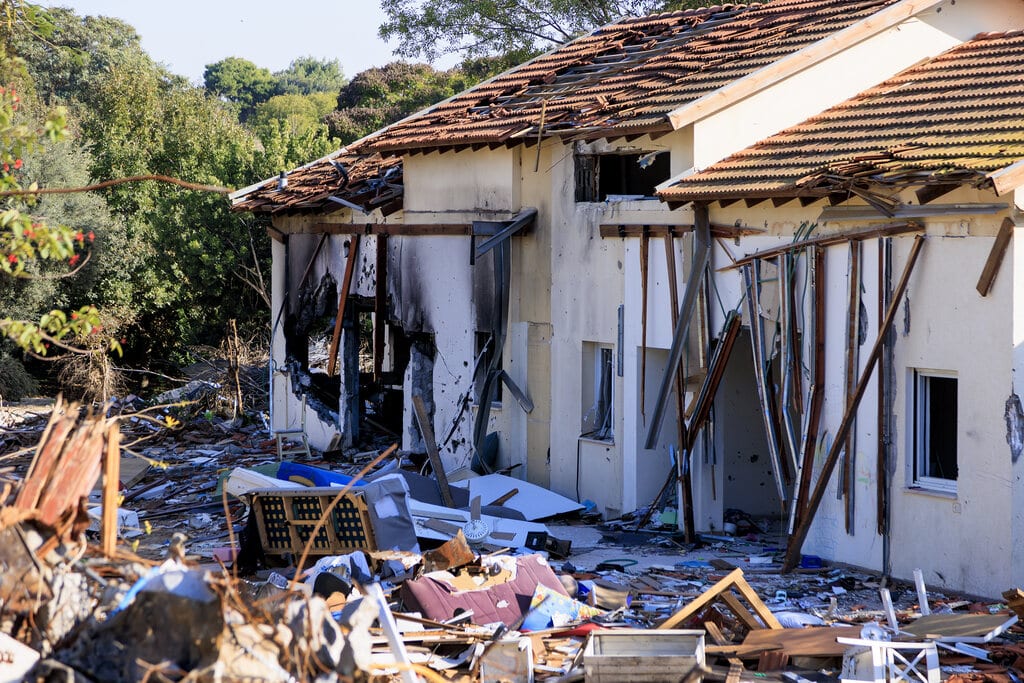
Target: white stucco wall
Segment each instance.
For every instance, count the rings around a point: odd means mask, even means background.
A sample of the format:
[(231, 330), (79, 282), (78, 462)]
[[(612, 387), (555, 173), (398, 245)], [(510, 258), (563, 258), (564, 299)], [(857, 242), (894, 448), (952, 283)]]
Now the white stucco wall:
[[(1020, 327), (1013, 309), (1022, 305), (1013, 299), (1016, 255), (1012, 248), (990, 294), (982, 298), (974, 288), (1005, 213), (933, 217), (927, 220), (927, 240), (908, 287), (907, 299), (896, 316), (893, 474), (891, 492), (891, 564), (894, 577), (909, 579), (914, 568), (923, 568), (928, 584), (994, 596), (1019, 579), (1010, 560), (1015, 549), (1006, 519), (1019, 514), (1019, 466), (1013, 464), (1006, 440), (1004, 405), (1012, 387), (1014, 362), (1020, 364)], [(837, 500), (835, 475), (816, 516), (803, 552), (878, 570), (883, 569), (882, 537), (877, 534), (877, 382), (872, 380), (862, 401), (856, 424), (855, 523), (852, 535), (845, 530), (843, 501)], [(952, 371), (958, 375), (958, 446), (959, 474), (956, 495), (928, 493), (912, 488), (908, 473), (913, 424), (906, 391), (914, 368)], [(826, 398), (821, 427), (828, 446), (843, 414), (843, 376), (848, 283), (848, 247), (844, 244), (827, 248)], [(792, 239), (792, 229), (804, 221), (815, 222), (821, 205), (802, 208), (795, 202), (776, 209), (765, 203), (749, 209), (738, 206), (711, 209), (712, 222), (730, 223), (737, 219), (766, 227), (773, 236), (745, 237), (739, 246), (726, 242), (734, 259)], [(865, 240), (863, 251), (863, 300), (867, 309), (867, 342), (859, 349), (862, 368), (878, 331), (878, 240)], [(913, 236), (893, 237), (893, 287), (900, 279)], [(739, 300), (739, 277), (735, 270), (716, 273), (717, 288), (726, 302)], [(995, 196), (964, 190), (946, 197), (949, 203), (1000, 201)], [(863, 220), (845, 224), (819, 224), (823, 231), (867, 225)], [(824, 459), (825, 448), (818, 450), (817, 465)]]
[(843, 51), (801, 71), (693, 125), (694, 165), (700, 169), (847, 99), (927, 57), (932, 56), (972, 38), (979, 32), (1015, 30), (1024, 25), (1024, 4), (1011, 0), (945, 0), (926, 11), (891, 28), (869, 37)]

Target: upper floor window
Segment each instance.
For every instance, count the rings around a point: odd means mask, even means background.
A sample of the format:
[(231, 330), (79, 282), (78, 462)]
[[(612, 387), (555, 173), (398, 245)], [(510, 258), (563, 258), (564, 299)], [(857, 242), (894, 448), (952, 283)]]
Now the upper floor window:
[(653, 198), (656, 186), (670, 178), (670, 154), (666, 151), (648, 153), (631, 151), (597, 154), (587, 154), (579, 153), (575, 155), (575, 201), (580, 202), (596, 202)]

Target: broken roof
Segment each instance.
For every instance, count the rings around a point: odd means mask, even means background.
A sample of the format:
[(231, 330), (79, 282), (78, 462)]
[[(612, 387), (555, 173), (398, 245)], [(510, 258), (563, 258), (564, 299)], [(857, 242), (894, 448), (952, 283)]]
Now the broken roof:
[(385, 158), (378, 154), (354, 154), (340, 151), (284, 174), (286, 185), (280, 189), (281, 178), (273, 178), (233, 194), (233, 210), (269, 213), (273, 214), (312, 211), (321, 212), (325, 209), (356, 208), (368, 214), (379, 207), (385, 216), (402, 208), (402, 167), (400, 158)]
[(608, 137), (672, 131), (668, 113), (851, 25), (898, 0), (778, 0), (767, 4), (727, 5), (626, 19), (603, 27), (374, 134), (360, 143), (358, 149), (387, 152), (512, 144), (536, 139), (542, 135)]
[(1024, 158), (1024, 32), (985, 34), (907, 70), (845, 102), (681, 180), (658, 194), (668, 202), (833, 196), (843, 200), (853, 193), (869, 193), (872, 186), (924, 186), (918, 194), (925, 202), (963, 183), (987, 186), (998, 173)]

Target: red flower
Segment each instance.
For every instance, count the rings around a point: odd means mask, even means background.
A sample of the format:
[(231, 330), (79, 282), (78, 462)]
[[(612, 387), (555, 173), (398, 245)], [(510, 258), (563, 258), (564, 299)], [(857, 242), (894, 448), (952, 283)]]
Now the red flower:
[(18, 257), (14, 254), (13, 253), (8, 255), (7, 260), (12, 264), (16, 264), (18, 261)]
[(14, 167), (15, 169), (19, 169), (22, 167), (23, 163), (22, 159), (18, 158), (19, 159), (16, 159), (14, 163)]
[(74, 234), (74, 239), (80, 243), (84, 241), (85, 236), (83, 235), (85, 234), (80, 231), (79, 231)]
[(5, 173), (10, 171), (10, 166), (8, 163), (4, 163), (2, 167), (2, 168)]
[(80, 259), (80, 255), (76, 254), (73, 254), (69, 259), (69, 263), (71, 266), (75, 266), (78, 262)]
[(72, 312), (71, 315), (71, 319), (75, 320), (76, 319), (79, 317), (77, 312)]
[(94, 241), (95, 237), (94, 231), (90, 231), (86, 236), (87, 238), (90, 243)]
[(103, 329), (99, 326), (93, 326), (91, 332), (93, 334), (97, 334)]

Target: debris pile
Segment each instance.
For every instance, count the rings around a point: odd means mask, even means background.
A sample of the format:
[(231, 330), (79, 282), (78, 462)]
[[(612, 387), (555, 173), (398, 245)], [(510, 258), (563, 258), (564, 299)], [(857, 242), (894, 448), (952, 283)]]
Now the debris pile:
[[(345, 462), (326, 462), (319, 453), (279, 460), (276, 440), (260, 425), (200, 418), (171, 434), (144, 411), (113, 417), (58, 403), (48, 417), (8, 422), (0, 493), (0, 680), (159, 681), (570, 681), (598, 682), (712, 680), (743, 681), (1013, 681), (1024, 671), (1024, 633), (1016, 623), (1024, 608), (1024, 590), (1008, 589), (1001, 602), (979, 603), (927, 591), (922, 573), (906, 585), (806, 557), (796, 572), (780, 574), (784, 547), (738, 510), (730, 514), (746, 535), (704, 536), (687, 545), (669, 528), (626, 521), (590, 525), (584, 505), (504, 474), (420, 474), (397, 448), (343, 454)], [(36, 446), (23, 447), (33, 429)]]

